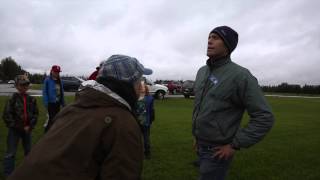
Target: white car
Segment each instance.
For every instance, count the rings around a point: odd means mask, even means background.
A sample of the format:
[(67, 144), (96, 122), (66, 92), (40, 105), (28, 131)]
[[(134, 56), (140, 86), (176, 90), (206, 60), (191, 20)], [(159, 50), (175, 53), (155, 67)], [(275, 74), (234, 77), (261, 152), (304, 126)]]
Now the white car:
[(10, 80), (9, 79), (8, 84), (14, 84), (16, 82), (14, 80)]
[(144, 80), (146, 84), (150, 87), (149, 92), (152, 95), (157, 99), (164, 99), (165, 95), (168, 94), (168, 88), (166, 86), (158, 84), (153, 83), (153, 82), (148, 79), (144, 77)]

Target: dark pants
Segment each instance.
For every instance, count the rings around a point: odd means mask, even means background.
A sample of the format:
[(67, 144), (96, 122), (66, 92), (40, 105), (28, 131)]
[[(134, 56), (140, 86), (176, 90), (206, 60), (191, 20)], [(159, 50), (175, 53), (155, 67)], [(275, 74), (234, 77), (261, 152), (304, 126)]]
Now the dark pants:
[(142, 133), (143, 133), (144, 149), (144, 154), (147, 156), (151, 155), (150, 154), (150, 126), (141, 126)]
[(4, 170), (4, 174), (5, 176), (9, 176), (13, 171), (15, 166), (15, 158), (19, 141), (20, 137), (21, 138), (25, 156), (30, 152), (31, 146), (31, 133), (26, 133), (26, 132), (22, 130), (18, 130), (13, 128), (9, 128), (8, 132), (7, 141), (7, 151), (4, 158), (3, 164)]
[(53, 120), (56, 115), (60, 110), (60, 103), (58, 102), (56, 103), (48, 103), (48, 112), (49, 118), (47, 126), (45, 128), (45, 132), (46, 132), (50, 129), (54, 122), (54, 120)]
[(227, 172), (231, 163), (233, 158), (231, 157), (232, 158), (226, 160), (222, 159), (218, 159), (218, 157), (213, 157), (214, 152), (214, 148), (217, 146), (198, 145), (198, 154), (200, 162), (200, 166), (199, 170), (200, 172), (200, 176), (199, 180), (224, 180), (227, 174)]

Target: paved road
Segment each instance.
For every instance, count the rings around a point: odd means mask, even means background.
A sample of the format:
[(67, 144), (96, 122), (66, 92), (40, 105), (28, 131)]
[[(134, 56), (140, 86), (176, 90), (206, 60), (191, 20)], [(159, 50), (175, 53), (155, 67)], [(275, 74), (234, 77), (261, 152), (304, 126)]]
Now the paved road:
[[(17, 91), (14, 86), (13, 84), (0, 84), (0, 96), (10, 96), (13, 94), (11, 93), (17, 92)], [(30, 89), (29, 91), (28, 89), (28, 93), (33, 96), (42, 96), (42, 91), (40, 90), (34, 90)], [(181, 98), (184, 96), (182, 95), (166, 95), (167, 98)], [(75, 92), (65, 92), (66, 97), (67, 96), (71, 96), (75, 94)]]
[[(11, 96), (14, 92), (18, 92), (17, 91), (13, 84), (0, 84), (0, 96)], [(42, 96), (42, 91), (40, 90), (34, 90), (30, 89), (29, 91), (28, 89), (28, 93), (33, 96)], [(74, 92), (65, 92), (65, 95), (70, 96), (68, 95), (73, 95), (76, 93)]]
[[(10, 84), (0, 84), (0, 96), (11, 96), (12, 94), (13, 93), (17, 91), (14, 87), (14, 85)], [(299, 96), (281, 95), (267, 95), (265, 96), (282, 97), (300, 98), (320, 98), (320, 96)], [(30, 95), (35, 96), (42, 96), (42, 94), (41, 90), (31, 90), (31, 89), (28, 91)], [(183, 98), (183, 95), (166, 95), (166, 98)], [(76, 93), (74, 92), (65, 92), (65, 95), (68, 96), (72, 96)]]

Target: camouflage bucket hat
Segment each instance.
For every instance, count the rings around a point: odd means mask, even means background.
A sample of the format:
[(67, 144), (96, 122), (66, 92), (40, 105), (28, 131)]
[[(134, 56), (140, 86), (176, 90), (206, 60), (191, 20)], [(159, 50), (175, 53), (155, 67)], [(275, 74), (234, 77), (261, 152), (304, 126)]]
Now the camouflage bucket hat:
[(99, 69), (98, 77), (111, 77), (120, 80), (128, 82), (134, 82), (138, 80), (143, 76), (141, 75), (148, 75), (152, 74), (152, 70), (144, 67), (136, 58), (124, 55), (113, 55), (101, 63), (100, 70)]

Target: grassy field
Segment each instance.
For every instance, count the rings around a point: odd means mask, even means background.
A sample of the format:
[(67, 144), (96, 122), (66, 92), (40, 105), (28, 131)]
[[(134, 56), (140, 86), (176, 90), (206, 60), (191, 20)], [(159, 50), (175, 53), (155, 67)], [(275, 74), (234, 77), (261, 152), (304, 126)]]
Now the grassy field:
[(37, 90), (42, 90), (42, 88), (43, 84), (31, 84), (30, 89)]
[[(268, 100), (271, 104), (276, 117), (276, 122), (270, 134), (260, 143), (248, 149), (243, 149), (237, 152), (230, 170), (228, 179), (237, 180), (293, 180), (320, 179), (320, 160), (319, 156), (320, 144), (320, 99), (284, 98), (268, 97)], [(143, 179), (150, 180), (162, 180), (166, 179), (173, 180), (185, 180), (197, 178), (197, 168), (193, 167), (191, 163), (196, 157), (192, 149), (191, 123), (192, 105), (192, 99), (173, 98), (155, 102), (156, 111), (156, 120), (153, 125), (151, 132), (152, 150), (152, 156), (151, 160), (145, 160), (143, 175)], [(45, 112), (40, 98), (38, 98), (41, 115), (37, 127), (34, 131), (33, 138), (35, 144), (43, 134), (43, 123), (45, 119)], [(4, 126), (4, 123), (0, 123), (0, 179), (3, 179), (2, 170), (2, 161), (6, 146), (5, 143), (7, 130)], [(22, 159), (22, 149), (20, 144), (17, 159), (18, 164)], [(7, 97), (0, 97), (0, 107), (2, 115), (4, 102)], [(68, 102), (72, 101), (74, 97), (67, 97)], [(243, 125), (249, 119), (245, 116)]]

